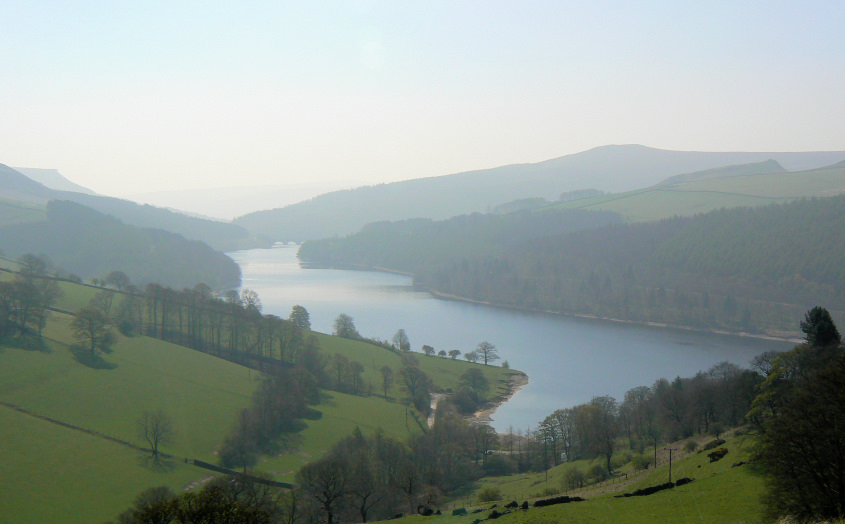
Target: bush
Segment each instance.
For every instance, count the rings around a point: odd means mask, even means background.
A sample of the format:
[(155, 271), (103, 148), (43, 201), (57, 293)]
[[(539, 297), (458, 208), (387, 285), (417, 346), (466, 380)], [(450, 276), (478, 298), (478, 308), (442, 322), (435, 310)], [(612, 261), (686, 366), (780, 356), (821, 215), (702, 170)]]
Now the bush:
[(513, 461), (507, 457), (500, 455), (494, 455), (487, 457), (486, 462), (483, 467), (484, 475), (487, 476), (504, 476), (512, 474), (515, 470), (515, 465)]
[(502, 496), (499, 487), (486, 487), (479, 491), (477, 497), (479, 502), (488, 502), (493, 501), (500, 500)]
[(595, 483), (603, 481), (609, 478), (609, 474), (607, 470), (604, 466), (600, 464), (596, 464), (589, 469), (588, 475)]
[(622, 453), (614, 456), (611, 461), (611, 466), (614, 470), (626, 464), (632, 460), (632, 455), (628, 450)]
[(722, 439), (716, 439), (707, 443), (702, 447), (701, 451), (706, 451), (712, 449), (713, 449), (726, 443), (726, 441)]
[(698, 446), (695, 440), (690, 440), (685, 443), (685, 444), (683, 449), (687, 452), (694, 452), (697, 448)]
[(719, 438), (721, 434), (725, 432), (725, 428), (723, 424), (719, 422), (714, 422), (710, 427), (710, 432), (714, 437)]
[(466, 387), (460, 387), (451, 397), (451, 401), (460, 412), (464, 414), (471, 414), (478, 410), (479, 402), (478, 393)]
[(579, 469), (573, 467), (567, 470), (564, 475), (561, 482), (562, 486), (565, 490), (572, 490), (580, 488), (584, 486), (586, 478), (585, 474)]
[(131, 320), (127, 319), (121, 319), (118, 323), (118, 329), (121, 334), (127, 337), (130, 337), (134, 335), (136, 326)]
[(638, 455), (631, 460), (632, 468), (636, 471), (641, 471), (649, 468), (651, 464), (652, 458), (647, 455)]

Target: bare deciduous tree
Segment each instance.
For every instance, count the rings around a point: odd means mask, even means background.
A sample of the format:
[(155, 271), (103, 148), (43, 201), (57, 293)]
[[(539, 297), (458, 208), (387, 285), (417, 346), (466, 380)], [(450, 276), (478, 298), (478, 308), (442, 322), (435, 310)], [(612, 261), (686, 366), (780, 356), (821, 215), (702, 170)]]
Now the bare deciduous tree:
[(147, 442), (154, 459), (158, 461), (159, 451), (159, 447), (164, 444), (170, 443), (176, 434), (175, 426), (171, 418), (161, 408), (154, 412), (144, 411), (137, 421), (137, 426), (138, 436)]
[(494, 345), (486, 341), (480, 343), (475, 351), (479, 356), (485, 365), (494, 362), (500, 358), (498, 354)]

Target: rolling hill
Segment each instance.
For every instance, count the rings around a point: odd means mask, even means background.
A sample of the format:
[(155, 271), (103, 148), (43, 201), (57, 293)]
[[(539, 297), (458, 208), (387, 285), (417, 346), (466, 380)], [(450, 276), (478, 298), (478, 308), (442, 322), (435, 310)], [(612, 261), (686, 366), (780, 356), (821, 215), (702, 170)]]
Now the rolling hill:
[(58, 170), (52, 169), (29, 168), (15, 167), (13, 169), (23, 174), (29, 178), (51, 189), (63, 191), (68, 191), (88, 194), (92, 195), (97, 194), (90, 189), (75, 183), (65, 177)]
[(722, 208), (751, 207), (805, 198), (834, 196), (845, 193), (845, 167), (842, 163), (798, 172), (787, 172), (773, 160), (767, 162), (721, 168), (671, 177), (649, 188), (556, 204), (553, 208), (609, 211), (619, 214), (624, 220), (635, 222), (658, 220), (675, 216), (690, 216)]
[(43, 219), (20, 223), (10, 223), (0, 226), (0, 248), (7, 257), (16, 258), (28, 253), (45, 254), (64, 271), (84, 278), (101, 277), (114, 270), (124, 271), (138, 285), (157, 282), (176, 287), (192, 287), (201, 282), (216, 290), (236, 288), (240, 283), (240, 267), (227, 256), (198, 241), (188, 240), (179, 235), (158, 229), (135, 227), (73, 202), (53, 200), (47, 204)]
[(349, 237), (305, 242), (300, 251), (301, 259), (317, 264), (383, 268), (414, 274), (415, 282), (443, 295), (520, 308), (739, 332), (743, 331), (794, 336), (795, 318), (808, 308), (821, 302), (840, 319), (845, 308), (841, 271), (836, 261), (842, 257), (841, 223), (845, 214), (845, 166), (838, 164), (825, 168), (793, 173), (782, 172), (774, 162), (694, 174), (643, 190), (577, 200), (530, 211), (525, 210), (506, 215), (467, 215), (443, 221), (412, 220), (371, 224)]
[[(146, 205), (142, 205), (126, 200), (83, 192), (76, 189), (63, 191), (50, 188), (5, 165), (0, 164), (0, 199), (32, 205), (43, 206), (51, 200), (64, 200), (78, 203), (102, 213), (112, 215), (127, 224), (145, 228), (155, 228), (178, 234), (188, 239), (201, 241), (218, 250), (227, 250), (239, 248), (249, 245), (249, 235), (244, 228), (234, 224), (189, 216), (166, 209)], [(50, 171), (28, 169), (29, 172)], [(44, 173), (38, 173), (39, 178), (43, 178)]]
[(526, 198), (544, 198), (555, 201), (562, 192), (591, 188), (616, 193), (651, 186), (671, 176), (728, 166), (773, 160), (788, 170), (804, 170), (832, 164), (845, 159), (845, 152), (771, 153), (738, 152), (734, 153), (667, 151), (636, 145), (616, 145), (600, 147), (580, 153), (532, 164), (519, 164), (436, 177), (418, 179), (328, 193), (303, 202), (282, 208), (248, 214), (233, 221), (256, 235), (272, 241), (300, 241), (346, 235), (357, 231), (366, 223), (417, 218), (443, 219), (474, 212), (486, 212), (500, 204)]
[[(52, 312), (44, 331), (45, 343), (25, 349), (12, 338), (0, 338), (0, 427), (5, 428), (0, 444), (0, 458), (6, 474), (17, 481), (0, 483), (1, 518), (14, 522), (99, 522), (116, 516), (145, 488), (165, 485), (178, 492), (200, 486), (218, 473), (192, 465), (192, 459), (218, 464), (220, 447), (262, 381), (262, 374), (220, 357), (147, 336), (119, 336), (109, 352), (103, 353), (103, 366), (84, 365), (75, 352), (71, 312), (77, 311), (99, 288), (63, 282), (64, 297), (58, 306), (70, 312)], [(261, 456), (254, 469), (280, 481), (291, 481), (303, 465), (318, 459), (357, 427), (366, 434), (381, 433), (402, 440), (422, 433), (425, 421), (408, 423), (408, 410), (399, 383), (389, 386), (390, 399), (384, 399), (377, 384), (373, 393), (350, 394), (324, 390), (299, 429), (286, 435), (278, 452)], [(367, 382), (378, 380), (383, 365), (398, 370), (403, 364), (403, 355), (363, 342), (316, 334), (324, 355), (340, 354), (368, 364), (363, 376)], [(173, 456), (153, 463), (135, 424), (142, 411), (165, 408), (177, 428), (173, 439), (161, 450)], [(483, 367), (469, 362), (414, 354), (440, 390), (454, 387), (466, 369)], [(510, 370), (485, 365), (483, 371), (494, 385), (489, 395), (499, 395)], [(0, 280), (12, 277), (7, 273), (0, 273)]]

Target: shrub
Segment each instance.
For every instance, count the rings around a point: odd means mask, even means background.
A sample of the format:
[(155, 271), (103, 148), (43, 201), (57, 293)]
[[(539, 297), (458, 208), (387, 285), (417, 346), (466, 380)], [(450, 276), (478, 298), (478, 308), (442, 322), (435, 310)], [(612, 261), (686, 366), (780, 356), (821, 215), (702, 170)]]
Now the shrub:
[(460, 387), (451, 397), (451, 401), (460, 412), (464, 414), (471, 414), (478, 410), (479, 402), (478, 393), (465, 387)]
[(497, 487), (486, 487), (479, 491), (477, 496), (479, 502), (488, 502), (502, 499), (501, 498), (501, 490)]
[(686, 442), (684, 446), (684, 450), (687, 452), (692, 452), (696, 450), (698, 446), (695, 440), (690, 440)]
[(614, 470), (626, 464), (632, 460), (632, 455), (628, 450), (622, 453), (614, 456), (611, 461), (611, 465)]
[(636, 471), (641, 471), (647, 469), (651, 464), (651, 457), (647, 455), (638, 455), (631, 460), (632, 468)]
[(562, 487), (567, 490), (574, 490), (583, 487), (585, 482), (585, 474), (579, 469), (573, 467), (566, 471), (561, 481)]
[(487, 457), (486, 462), (483, 467), (484, 475), (487, 476), (504, 476), (512, 474), (515, 470), (515, 465), (513, 461), (507, 457), (500, 455), (494, 455)]
[(723, 447), (724, 448), (719, 448), (712, 452), (707, 455), (711, 462), (717, 461), (721, 459), (728, 453), (728, 449)]
[(707, 443), (702, 447), (701, 451), (705, 451), (716, 448), (716, 447), (720, 446), (726, 442), (725, 440), (721, 439), (716, 439)]
[(605, 480), (609, 478), (609, 474), (607, 470), (604, 466), (600, 464), (596, 464), (590, 468), (588, 472), (588, 476), (595, 482), (600, 482)]
[(121, 319), (118, 323), (118, 329), (121, 334), (127, 337), (132, 337), (135, 333), (135, 324), (131, 320), (127, 319)]

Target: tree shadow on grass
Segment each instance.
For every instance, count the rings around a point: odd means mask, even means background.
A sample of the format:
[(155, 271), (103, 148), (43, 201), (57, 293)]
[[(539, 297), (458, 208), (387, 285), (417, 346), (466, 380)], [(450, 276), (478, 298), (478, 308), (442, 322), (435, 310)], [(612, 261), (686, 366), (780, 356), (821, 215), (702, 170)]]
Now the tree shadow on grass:
[(157, 473), (166, 474), (172, 472), (176, 467), (176, 460), (172, 457), (164, 457), (160, 455), (155, 459), (150, 452), (141, 452), (138, 457), (138, 465), (150, 471)]
[(324, 391), (321, 393), (320, 400), (320, 404), (331, 407), (337, 407), (338, 405), (336, 401), (334, 396)]
[(323, 416), (322, 412), (313, 408), (308, 408), (302, 418), (309, 420), (320, 420)]
[(44, 353), (51, 353), (52, 351), (43, 338), (33, 335), (10, 335), (6, 336), (0, 336), (0, 346)]
[[(301, 433), (301, 429), (294, 432), (286, 432), (279, 435), (267, 448), (264, 452), (270, 455), (281, 455), (294, 452), (301, 446), (304, 441), (304, 437)], [(308, 426), (304, 425), (303, 429)]]
[(76, 361), (85, 366), (94, 369), (102, 369), (109, 370), (117, 368), (117, 364), (112, 363), (105, 360), (103, 358), (96, 354), (92, 356), (90, 350), (75, 344), (69, 347), (69, 350)]

